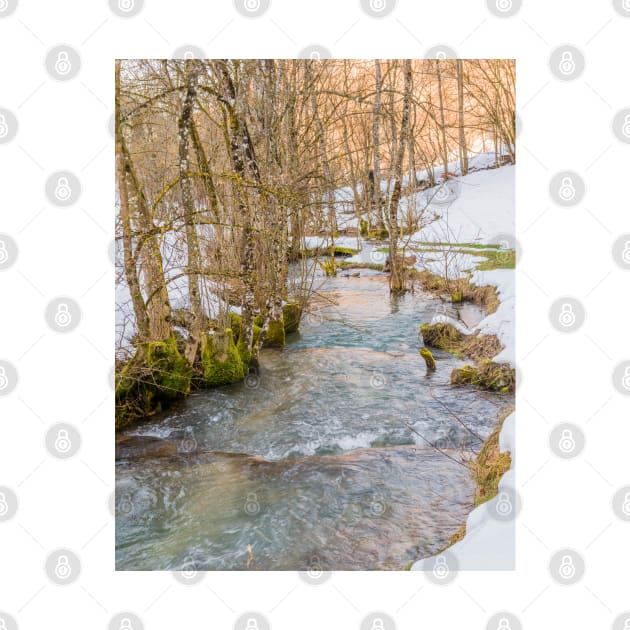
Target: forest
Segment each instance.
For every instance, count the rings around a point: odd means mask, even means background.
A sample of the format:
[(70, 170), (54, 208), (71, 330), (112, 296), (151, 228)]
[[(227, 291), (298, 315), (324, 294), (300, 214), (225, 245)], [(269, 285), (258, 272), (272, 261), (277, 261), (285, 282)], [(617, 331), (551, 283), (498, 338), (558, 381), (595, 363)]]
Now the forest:
[(163, 410), (192, 391), (256, 378), (261, 349), (283, 347), (304, 318), (315, 313), (319, 276), (332, 277), (354, 266), (347, 259), (362, 249), (362, 242), (382, 243), (368, 264), (387, 272), (390, 295), (397, 296), (413, 289), (417, 255), (412, 249), (414, 235), (436, 220), (435, 207), (442, 197), (457, 194), (456, 182), (472, 170), (475, 156), (491, 155), (489, 169), (515, 163), (515, 69), (513, 60), (426, 59), (422, 60), (225, 60), (173, 59), (115, 61), (116, 219), (116, 429)]

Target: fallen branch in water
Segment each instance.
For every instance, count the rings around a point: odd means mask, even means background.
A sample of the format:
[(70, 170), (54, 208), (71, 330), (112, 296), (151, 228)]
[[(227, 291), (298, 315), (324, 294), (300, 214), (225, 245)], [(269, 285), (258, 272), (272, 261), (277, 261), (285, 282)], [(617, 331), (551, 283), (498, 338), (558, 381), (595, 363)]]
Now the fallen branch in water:
[(404, 423), (408, 428), (422, 439), (430, 446), (438, 452), (457, 464), (466, 468), (468, 468), (467, 464), (452, 457), (426, 438), (409, 424), (405, 422)]

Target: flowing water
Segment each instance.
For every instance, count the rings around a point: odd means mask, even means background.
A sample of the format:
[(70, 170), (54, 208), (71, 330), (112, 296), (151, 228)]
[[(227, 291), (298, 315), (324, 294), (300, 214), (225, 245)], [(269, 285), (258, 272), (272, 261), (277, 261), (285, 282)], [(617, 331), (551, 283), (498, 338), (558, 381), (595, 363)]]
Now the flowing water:
[[(473, 489), (468, 470), (459, 463), (462, 445), (474, 449), (480, 444), (457, 420), (463, 420), (478, 436), (487, 437), (503, 403), (500, 397), (449, 385), (451, 369), (464, 364), (450, 355), (437, 353), (437, 372), (428, 375), (419, 353), (418, 327), (445, 307), (433, 297), (421, 291), (390, 299), (386, 276), (362, 269), (359, 277), (340, 276), (323, 281), (314, 305), (284, 350), (262, 350), (259, 371), (238, 384), (194, 393), (179, 406), (126, 431), (118, 440), (116, 470), (116, 564), (118, 570), (245, 570), (251, 549), (257, 569), (303, 571), (314, 565), (325, 570), (398, 569), (441, 548), (470, 512)], [(455, 313), (470, 326), (484, 314), (469, 305)], [(438, 444), (444, 453), (428, 448), (426, 440)]]

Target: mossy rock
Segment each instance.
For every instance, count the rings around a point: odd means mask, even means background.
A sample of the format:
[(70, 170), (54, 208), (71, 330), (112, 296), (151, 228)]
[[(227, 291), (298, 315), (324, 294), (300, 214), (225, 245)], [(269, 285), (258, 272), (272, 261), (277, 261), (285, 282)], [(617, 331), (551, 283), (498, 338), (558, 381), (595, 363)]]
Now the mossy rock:
[(205, 336), (202, 341), (201, 356), (205, 384), (209, 386), (215, 386), (233, 383), (243, 380), (247, 371), (239, 351), (233, 340), (233, 331), (228, 327), (224, 333), (217, 333)]
[(302, 312), (301, 306), (295, 302), (288, 303), (283, 306), (283, 318), (285, 335), (299, 331), (298, 330)]
[(428, 348), (424, 347), (419, 350), (419, 353), (424, 360), (428, 371), (436, 371), (436, 365), (435, 360), (431, 352)]
[(467, 365), (462, 368), (454, 369), (451, 374), (451, 384), (456, 385), (472, 385), (478, 388), (489, 391), (505, 393), (510, 393), (514, 392), (515, 386), (515, 370), (508, 364), (489, 361), (484, 361), (478, 366)]
[(451, 384), (456, 385), (471, 385), (476, 380), (477, 376), (477, 368), (470, 365), (466, 365), (465, 367), (459, 368), (454, 369), (451, 374)]
[(241, 329), (242, 317), (238, 314), (230, 311), (230, 326), (233, 332), (233, 336), (234, 340), (238, 340), (240, 336)]
[(285, 335), (284, 320), (273, 320), (272, 318), (269, 322), (264, 344), (267, 347), (283, 347), (285, 344)]
[(120, 429), (137, 419), (152, 415), (169, 406), (172, 402), (188, 395), (191, 387), (192, 368), (186, 359), (179, 352), (175, 337), (172, 333), (169, 338), (164, 341), (146, 343), (142, 347), (126, 365), (116, 380), (115, 398), (116, 402), (116, 429)]
[(464, 335), (459, 331), (451, 323), (441, 323), (431, 324), (425, 323), (420, 326), (420, 332), (422, 336), (424, 344), (429, 347), (434, 347), (449, 352), (454, 351), (464, 338)]

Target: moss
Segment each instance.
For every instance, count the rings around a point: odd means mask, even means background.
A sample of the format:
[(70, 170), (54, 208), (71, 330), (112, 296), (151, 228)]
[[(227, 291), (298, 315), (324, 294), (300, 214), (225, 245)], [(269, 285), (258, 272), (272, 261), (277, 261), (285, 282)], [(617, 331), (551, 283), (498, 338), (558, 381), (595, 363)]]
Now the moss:
[(471, 464), (471, 471), (476, 482), (475, 501), (476, 506), (497, 496), (499, 482), (504, 473), (508, 470), (511, 464), (511, 453), (500, 453), (499, 446), (499, 435), (505, 419), (514, 411), (512, 407), (501, 414), (498, 424), (483, 444), (477, 456)]
[(495, 286), (489, 285), (479, 286), (471, 284), (467, 278), (460, 278), (456, 280), (447, 280), (438, 275), (425, 270), (421, 271), (411, 268), (408, 272), (411, 278), (419, 281), (422, 287), (427, 291), (441, 295), (448, 295), (459, 294), (461, 302), (471, 302), (483, 308), (487, 314), (495, 313), (499, 305), (499, 301)]
[(267, 333), (263, 344), (267, 347), (283, 347), (285, 344), (285, 332), (283, 320), (270, 320), (268, 326)]
[(456, 350), (459, 344), (463, 341), (464, 335), (460, 332), (451, 323), (441, 323), (431, 324), (425, 323), (420, 326), (420, 332), (422, 336), (424, 344), (427, 346), (437, 348), (449, 352)]
[(364, 237), (367, 236), (368, 232), (368, 221), (361, 218), (360, 223), (360, 235)]
[(456, 303), (461, 303), (462, 301), (462, 297), (461, 293), (457, 292), (451, 294), (451, 302), (455, 304)]
[(241, 316), (231, 311), (230, 316), (230, 326), (233, 332), (233, 336), (236, 341), (240, 337), (242, 318)]
[(482, 360), (478, 366), (467, 365), (462, 368), (454, 369), (451, 374), (451, 384), (456, 385), (472, 385), (480, 389), (497, 392), (508, 393), (514, 392), (515, 386), (515, 370), (508, 364), (502, 363), (498, 363), (488, 360)]
[(451, 374), (451, 384), (456, 385), (463, 385), (472, 384), (476, 377), (477, 372), (477, 368), (470, 365), (466, 365), (465, 367), (459, 368), (454, 369)]
[(338, 269), (346, 270), (351, 269), (371, 269), (377, 271), (383, 271), (384, 265), (375, 263), (359, 262), (351, 262), (341, 261), (336, 264)]
[(302, 312), (301, 306), (295, 302), (288, 303), (283, 306), (283, 321), (285, 334), (293, 333), (298, 331), (300, 321)]
[(217, 333), (210, 335), (206, 335), (202, 341), (201, 356), (205, 384), (211, 386), (215, 386), (238, 382), (244, 378), (246, 371), (241, 354), (234, 343), (232, 330), (228, 327), (224, 333)]
[(380, 240), (384, 240), (388, 238), (389, 237), (389, 233), (387, 229), (383, 228), (382, 230), (373, 230), (368, 233), (368, 237), (369, 239)]
[(435, 361), (433, 356), (431, 352), (428, 348), (424, 347), (419, 350), (419, 354), (421, 355), (425, 362), (428, 371), (435, 371), (436, 367)]
[(117, 378), (115, 395), (116, 403), (116, 430), (121, 428), (140, 418), (152, 415), (167, 407), (173, 402), (188, 395), (191, 387), (192, 368), (186, 359), (179, 353), (175, 336), (171, 334), (165, 341), (145, 343), (123, 369)]
[[(245, 347), (242, 337), (240, 337), (237, 342), (236, 347), (242, 363), (245, 366), (249, 366), (252, 362), (253, 356), (251, 350)], [(254, 331), (256, 331), (256, 328), (261, 331), (260, 327), (255, 327)]]
[(331, 258), (319, 263), (321, 268), (324, 272), (327, 277), (332, 277), (336, 276), (336, 266), (334, 258)]
[[(474, 505), (478, 506), (491, 499), (498, 494), (498, 485), (501, 478), (510, 467), (511, 463), (511, 456), (509, 452), (501, 453), (499, 447), (499, 436), (506, 418), (515, 410), (511, 407), (502, 412), (495, 427), (492, 432), (484, 442), (478, 454), (469, 464), (471, 475), (475, 482)], [(450, 537), (448, 545), (439, 550), (438, 554), (463, 539), (466, 534), (466, 522)]]

